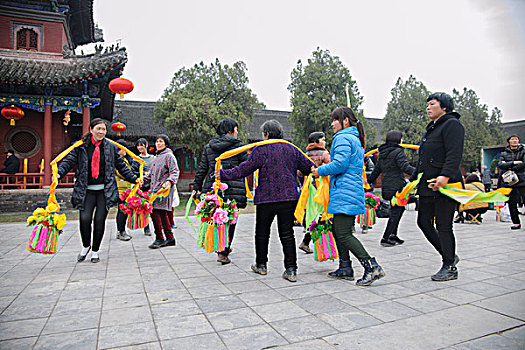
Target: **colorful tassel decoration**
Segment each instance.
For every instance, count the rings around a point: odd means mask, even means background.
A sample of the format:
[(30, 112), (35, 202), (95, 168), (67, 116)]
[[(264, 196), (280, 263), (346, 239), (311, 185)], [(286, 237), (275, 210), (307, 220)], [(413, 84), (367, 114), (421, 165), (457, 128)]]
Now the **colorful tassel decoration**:
[(127, 227), (133, 230), (137, 229), (141, 229), (147, 226), (149, 222), (149, 213), (137, 212), (133, 211), (128, 215), (127, 222)]
[(367, 207), (365, 207), (365, 213), (363, 214), (357, 215), (356, 219), (357, 223), (363, 226), (372, 226), (376, 224), (376, 214), (375, 209)]
[(314, 260), (321, 262), (329, 260), (333, 260), (338, 258), (338, 254), (336, 245), (335, 241), (331, 232), (327, 232), (322, 234), (314, 243)]

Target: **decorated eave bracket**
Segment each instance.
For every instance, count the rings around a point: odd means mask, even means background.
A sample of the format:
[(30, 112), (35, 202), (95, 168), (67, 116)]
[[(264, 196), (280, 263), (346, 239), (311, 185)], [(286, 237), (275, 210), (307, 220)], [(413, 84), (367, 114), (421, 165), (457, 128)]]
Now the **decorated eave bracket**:
[(64, 110), (70, 110), (78, 113), (82, 113), (82, 108), (85, 107), (94, 108), (100, 105), (101, 100), (98, 98), (92, 98), (88, 96), (76, 97), (42, 97), (20, 96), (10, 97), (0, 96), (0, 107), (8, 105), (15, 105), (19, 107), (30, 109), (40, 112), (45, 112), (45, 105), (52, 105), (52, 112), (56, 112)]

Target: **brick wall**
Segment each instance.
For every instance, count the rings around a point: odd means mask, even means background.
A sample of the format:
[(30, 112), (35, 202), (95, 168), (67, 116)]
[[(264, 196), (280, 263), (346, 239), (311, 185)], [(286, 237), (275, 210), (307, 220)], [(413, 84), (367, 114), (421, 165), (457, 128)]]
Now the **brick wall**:
[[(29, 213), (33, 211), (38, 207), (46, 207), (49, 193), (49, 190), (31, 189), (26, 190), (20, 189), (18, 190), (0, 190), (0, 213), (22, 213), (26, 212)], [(55, 193), (59, 204), (61, 207), (61, 211), (73, 210), (70, 200), (73, 188), (68, 188), (66, 189), (57, 189)]]

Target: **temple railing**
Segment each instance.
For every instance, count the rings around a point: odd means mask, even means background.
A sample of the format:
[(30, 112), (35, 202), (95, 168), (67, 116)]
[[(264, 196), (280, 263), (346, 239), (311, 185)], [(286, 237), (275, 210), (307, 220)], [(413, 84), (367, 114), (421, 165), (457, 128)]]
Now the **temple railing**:
[[(0, 176), (0, 190), (17, 189), (43, 189), (43, 181), (44, 173), (27, 173), (5, 174), (1, 173)], [(58, 187), (66, 188), (67, 187), (73, 187), (74, 183), (74, 177), (75, 173), (70, 172), (63, 178), (59, 180)]]

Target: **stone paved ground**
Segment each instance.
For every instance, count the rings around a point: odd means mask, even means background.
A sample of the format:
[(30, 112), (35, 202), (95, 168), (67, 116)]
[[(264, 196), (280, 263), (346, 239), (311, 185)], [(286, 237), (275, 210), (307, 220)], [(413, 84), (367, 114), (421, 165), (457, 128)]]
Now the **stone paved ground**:
[[(440, 267), (440, 259), (415, 226), (415, 211), (408, 211), (401, 223), (400, 236), (408, 241), (403, 246), (384, 248), (378, 244), (386, 220), (381, 218), (370, 234), (358, 236), (386, 270), (387, 276), (370, 287), (356, 287), (354, 282), (333, 280), (326, 277), (326, 273), (335, 268), (336, 262), (318, 263), (309, 255), (298, 252), (299, 281), (293, 284), (282, 279), (282, 255), (274, 224), (270, 249), (269, 272), (267, 276), (256, 275), (248, 269), (254, 258), (253, 238), (254, 214), (241, 215), (233, 248), (232, 265), (222, 266), (195, 245), (195, 233), (178, 217), (177, 246), (153, 250), (146, 248), (152, 239), (135, 230), (131, 242), (116, 241), (114, 221), (108, 222), (106, 234), (101, 250), (101, 264), (75, 263), (80, 247), (76, 221), (69, 223), (60, 239), (60, 251), (54, 256), (41, 256), (24, 250), (29, 231), (24, 224), (2, 224), (0, 228), (0, 349), (258, 349), (274, 347), (285, 349), (503, 349), (525, 349), (525, 230), (514, 232), (509, 229), (510, 224), (495, 222), (494, 212), (490, 212), (481, 226), (464, 224), (454, 225), (461, 259), (459, 280), (442, 283), (432, 282), (428, 277)], [(296, 228), (297, 242), (302, 238), (302, 229)], [(355, 268), (357, 276), (363, 274), (360, 266)]]

